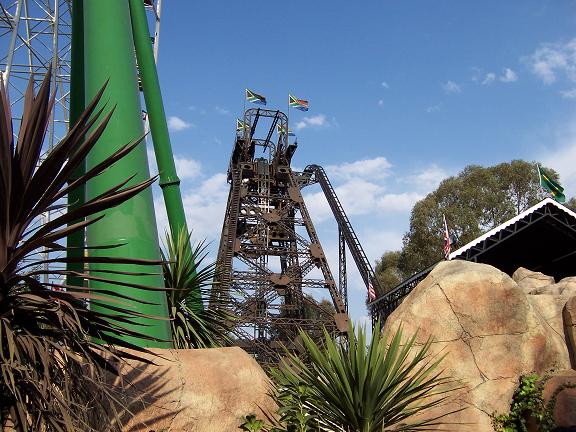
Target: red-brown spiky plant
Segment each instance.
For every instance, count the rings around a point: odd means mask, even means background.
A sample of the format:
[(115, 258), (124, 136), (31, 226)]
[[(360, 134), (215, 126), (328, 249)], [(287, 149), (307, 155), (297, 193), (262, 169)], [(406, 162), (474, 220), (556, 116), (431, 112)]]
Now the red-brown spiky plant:
[[(114, 370), (111, 362), (131, 355), (113, 349), (113, 345), (139, 349), (122, 341), (119, 336), (127, 335), (144, 337), (124, 327), (136, 315), (123, 308), (123, 299), (112, 291), (93, 293), (83, 286), (70, 286), (54, 283), (55, 277), (65, 278), (72, 273), (64, 269), (66, 263), (74, 261), (84, 268), (87, 263), (125, 263), (146, 265), (152, 262), (140, 260), (81, 256), (69, 257), (63, 242), (67, 236), (101, 220), (103, 211), (130, 199), (150, 185), (154, 179), (131, 185), (129, 178), (102, 194), (44, 223), (40, 222), (43, 213), (59, 205), (68, 192), (100, 174), (135, 148), (141, 139), (128, 144), (77, 179), (67, 184), (72, 172), (91, 150), (105, 129), (113, 110), (103, 116), (104, 108), (96, 108), (105, 88), (100, 91), (65, 137), (40, 161), (45, 134), (54, 100), (50, 93), (49, 73), (35, 95), (31, 81), (25, 96), (24, 111), (17, 139), (14, 138), (9, 101), (4, 84), (0, 84), (0, 403), (3, 424), (10, 423), (18, 431), (56, 431), (107, 430), (109, 426), (104, 415), (114, 397), (113, 392), (101, 381), (106, 370)], [(104, 294), (110, 305), (105, 313), (88, 309), (87, 302), (101, 299)], [(73, 275), (83, 280), (91, 280), (91, 274), (79, 272)], [(93, 417), (99, 418), (99, 426), (89, 424)], [(59, 265), (61, 270), (50, 270)]]

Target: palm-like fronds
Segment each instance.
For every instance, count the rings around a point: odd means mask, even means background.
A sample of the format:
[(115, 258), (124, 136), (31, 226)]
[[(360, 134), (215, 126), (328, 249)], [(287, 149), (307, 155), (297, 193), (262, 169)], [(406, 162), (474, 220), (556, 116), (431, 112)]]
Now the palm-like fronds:
[[(102, 383), (105, 370), (114, 371), (113, 362), (122, 358), (136, 356), (114, 351), (112, 344), (142, 350), (121, 340), (122, 334), (145, 338), (124, 325), (131, 322), (136, 314), (124, 308), (123, 298), (112, 291), (90, 292), (86, 287), (61, 284), (54, 279), (73, 275), (85, 280), (106, 279), (106, 270), (97, 275), (67, 272), (63, 267), (68, 262), (148, 265), (150, 261), (122, 258), (88, 257), (83, 253), (78, 257), (68, 257), (61, 241), (71, 234), (99, 221), (102, 217), (95, 214), (125, 202), (149, 186), (154, 179), (131, 185), (128, 179), (89, 201), (45, 223), (40, 222), (42, 213), (57, 207), (68, 192), (97, 176), (136, 147), (140, 139), (126, 145), (70, 184), (66, 184), (72, 172), (94, 146), (104, 130), (113, 112), (102, 117), (104, 108), (96, 108), (104, 90), (100, 91), (65, 137), (40, 163), (43, 141), (54, 100), (50, 95), (49, 72), (35, 96), (31, 80), (25, 96), (24, 111), (16, 142), (14, 142), (9, 100), (4, 85), (0, 84), (0, 413), (5, 423), (8, 417), (17, 431), (68, 431), (91, 430), (90, 416), (99, 417), (97, 430), (103, 430), (102, 421), (107, 425), (106, 412), (114, 397), (111, 390)], [(102, 305), (104, 312), (90, 311), (86, 302), (102, 300), (105, 295), (107, 303)], [(40, 251), (48, 254), (48, 258), (42, 258)]]
[(325, 431), (366, 432), (380, 432), (393, 426), (396, 431), (437, 430), (444, 416), (415, 420), (411, 420), (411, 416), (443, 403), (451, 392), (456, 389), (452, 381), (436, 370), (444, 357), (432, 359), (428, 356), (431, 340), (419, 347), (415, 346), (416, 335), (404, 342), (401, 328), (391, 339), (386, 335), (381, 335), (380, 324), (374, 327), (371, 341), (367, 343), (365, 328), (359, 328), (357, 334), (351, 324), (348, 333), (350, 339), (348, 345), (338, 344), (326, 331), (322, 347), (318, 346), (307, 334), (301, 332), (304, 348), (310, 360), (306, 365), (295, 355), (287, 352), (288, 360), (280, 369), (272, 371), (278, 389), (276, 396), (284, 421), (289, 423), (300, 420), (292, 418), (295, 412), (297, 417), (305, 412), (310, 421)]
[(165, 242), (166, 252), (162, 251), (165, 286), (170, 288), (167, 292), (167, 297), (171, 320), (173, 341), (176, 348), (207, 348), (224, 346), (230, 342), (229, 333), (232, 327), (233, 317), (225, 308), (213, 304), (208, 308), (203, 307), (204, 300), (209, 298), (209, 288), (216, 273), (216, 264), (212, 263), (201, 267), (207, 256), (207, 246), (204, 241), (198, 243), (191, 250), (190, 241), (191, 233), (182, 230), (174, 240), (167, 232)]

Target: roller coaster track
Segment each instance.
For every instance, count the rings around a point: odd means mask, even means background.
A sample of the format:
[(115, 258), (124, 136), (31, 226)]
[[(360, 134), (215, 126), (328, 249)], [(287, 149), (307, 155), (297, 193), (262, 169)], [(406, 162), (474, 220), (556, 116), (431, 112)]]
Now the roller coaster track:
[(383, 293), (372, 267), (349, 220), (323, 167), (316, 165), (308, 165), (303, 172), (312, 176), (311, 181), (317, 182), (320, 186), (326, 198), (338, 225), (340, 231), (343, 236), (358, 269), (363, 280), (367, 288), (371, 283), (375, 290), (378, 297)]

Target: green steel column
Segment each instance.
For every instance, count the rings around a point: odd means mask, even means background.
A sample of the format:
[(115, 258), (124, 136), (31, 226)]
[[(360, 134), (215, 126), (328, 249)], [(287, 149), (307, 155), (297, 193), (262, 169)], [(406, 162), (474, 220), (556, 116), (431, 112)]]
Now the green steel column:
[(159, 183), (162, 189), (164, 199), (172, 237), (177, 238), (178, 234), (184, 227), (187, 231), (187, 227), (180, 189), (180, 180), (177, 175), (171, 145), (156, 66), (154, 58), (147, 19), (143, 0), (129, 0), (133, 35), (140, 75), (156, 159), (159, 171)]
[[(87, 169), (93, 167), (118, 148), (143, 134), (143, 127), (137, 82), (136, 68), (128, 0), (84, 0), (85, 72), (86, 100), (91, 99), (109, 77), (110, 82), (106, 92), (111, 107), (116, 104), (116, 110), (104, 134), (87, 158)], [(126, 256), (134, 258), (159, 259), (159, 245), (151, 190), (148, 189), (122, 205), (105, 212), (104, 220), (87, 228), (87, 240), (89, 245), (100, 245), (126, 243), (125, 246), (101, 253), (108, 255)], [(138, 182), (148, 178), (149, 174), (145, 145), (141, 145), (127, 157), (120, 161), (103, 175), (89, 182), (87, 186), (87, 200), (92, 198), (131, 175), (136, 174), (134, 181)], [(132, 304), (133, 309), (145, 314), (168, 318), (165, 293), (117, 286), (116, 289), (124, 294), (154, 303), (153, 305)], [(126, 340), (141, 346), (170, 347), (172, 343), (160, 342), (172, 339), (169, 321), (141, 317), (138, 322), (145, 326), (136, 326), (135, 329), (159, 340), (153, 342), (130, 338)], [(163, 287), (160, 265), (147, 270), (158, 275), (137, 277), (117, 275), (117, 278), (149, 286)], [(128, 271), (142, 271), (142, 267), (117, 266), (117, 270)], [(97, 290), (111, 287), (91, 282), (90, 286)], [(100, 266), (93, 265), (90, 270), (98, 270)], [(99, 305), (92, 305), (96, 310)]]
[[(154, 58), (145, 8), (143, 0), (129, 0), (133, 35), (137, 59), (147, 112), (157, 165), (159, 170), (159, 183), (162, 190), (172, 238), (176, 240), (182, 229), (188, 231), (180, 188), (180, 180), (177, 175), (163, 103), (158, 75)], [(195, 292), (193, 296), (196, 309), (203, 309), (200, 292)]]
[[(72, 29), (71, 52), (70, 108), (69, 126), (71, 129), (84, 109), (85, 105), (84, 94), (84, 55), (83, 46), (84, 42), (83, 29), (83, 0), (73, 0), (72, 5)], [(67, 246), (73, 249), (68, 251), (68, 255), (72, 257), (82, 256), (83, 252), (85, 230), (80, 230), (67, 237)], [(85, 187), (81, 186), (70, 192), (68, 196), (68, 206), (72, 210), (85, 202)], [(82, 162), (72, 174), (70, 178), (70, 183), (84, 174), (85, 170), (85, 162)], [(67, 263), (67, 270), (71, 271), (80, 272), (84, 270), (82, 264), (76, 263)], [(82, 286), (83, 282), (82, 278), (67, 276), (67, 282), (69, 285)], [(70, 224), (78, 223), (75, 221)]]

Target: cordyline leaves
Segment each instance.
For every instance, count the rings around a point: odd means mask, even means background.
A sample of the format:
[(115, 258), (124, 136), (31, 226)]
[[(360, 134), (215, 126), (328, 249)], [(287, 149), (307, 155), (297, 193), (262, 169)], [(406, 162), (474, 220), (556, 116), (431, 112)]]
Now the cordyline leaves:
[(209, 297), (209, 288), (216, 274), (216, 268), (215, 263), (200, 268), (207, 256), (205, 242), (200, 242), (191, 249), (190, 242), (191, 234), (182, 229), (177, 237), (173, 240), (170, 234), (166, 234), (165, 246), (166, 252), (162, 251), (164, 280), (166, 286), (171, 288), (167, 293), (168, 305), (171, 321), (173, 340), (175, 348), (203, 348), (220, 347), (230, 343), (229, 334), (235, 318), (226, 310), (226, 304), (212, 302), (208, 308), (203, 308), (203, 300)]
[[(79, 178), (66, 185), (71, 174), (94, 146), (106, 127), (113, 110), (105, 115), (97, 106), (104, 91), (104, 86), (63, 140), (57, 144), (40, 164), (39, 160), (54, 98), (50, 93), (49, 72), (35, 96), (31, 80), (26, 93), (23, 117), (16, 142), (14, 141), (9, 101), (5, 87), (0, 81), (0, 411), (3, 423), (9, 422), (18, 431), (102, 431), (112, 427), (116, 403), (115, 394), (104, 381), (105, 371), (116, 372), (114, 364), (125, 358), (139, 359), (138, 355), (116, 350), (113, 345), (130, 348), (140, 352), (146, 351), (120, 339), (124, 336), (146, 338), (134, 329), (134, 318), (139, 315), (125, 308), (126, 302), (140, 300), (116, 294), (113, 285), (133, 286), (142, 289), (160, 289), (110, 280), (105, 275), (118, 273), (113, 266), (123, 263), (143, 266), (142, 274), (146, 272), (146, 266), (160, 262), (125, 258), (87, 257), (66, 257), (67, 248), (59, 243), (67, 236), (99, 221), (103, 217), (101, 212), (118, 205), (135, 196), (150, 185), (154, 178), (132, 185), (129, 178), (89, 201), (44, 223), (40, 222), (40, 216), (49, 209), (62, 208), (61, 201), (68, 192), (100, 174), (135, 148), (141, 140), (127, 144)], [(63, 279), (72, 274), (84, 280), (97, 280), (110, 283), (110, 289), (91, 293), (86, 287), (55, 284), (55, 276)], [(68, 262), (109, 264), (113, 267), (98, 274), (70, 272), (63, 269)], [(87, 301), (104, 301), (105, 312), (94, 312), (88, 308)], [(98, 249), (114, 248), (122, 245), (109, 245)], [(39, 251), (51, 253), (43, 258)]]
[[(360, 327), (356, 332), (351, 324), (348, 332), (350, 339), (348, 344), (338, 344), (326, 331), (322, 346), (317, 345), (304, 331), (300, 333), (309, 362), (305, 364), (299, 357), (287, 351), (287, 359), (281, 368), (272, 371), (277, 390), (275, 396), (280, 408), (281, 420), (288, 424), (298, 424), (298, 413), (306, 412), (311, 423), (322, 431), (367, 432), (380, 432), (384, 430), (407, 431), (440, 430), (446, 416), (456, 411), (439, 416), (425, 417), (425, 410), (443, 404), (452, 392), (458, 388), (453, 380), (444, 376), (438, 367), (444, 357), (429, 358), (430, 340), (420, 346), (415, 345), (416, 335), (404, 341), (401, 328), (391, 337), (382, 334), (379, 322), (374, 328), (371, 341), (367, 341), (365, 329)], [(414, 414), (419, 414), (417, 419), (413, 418)]]

